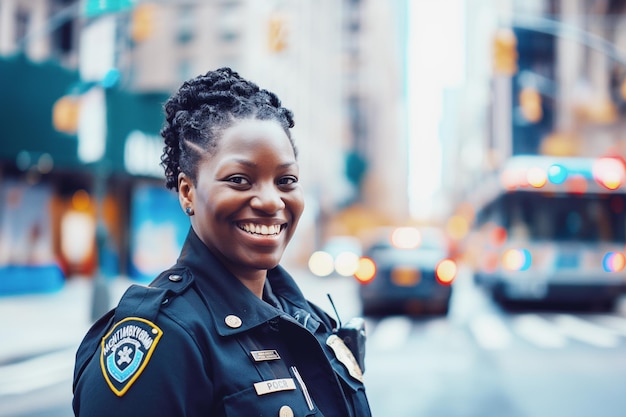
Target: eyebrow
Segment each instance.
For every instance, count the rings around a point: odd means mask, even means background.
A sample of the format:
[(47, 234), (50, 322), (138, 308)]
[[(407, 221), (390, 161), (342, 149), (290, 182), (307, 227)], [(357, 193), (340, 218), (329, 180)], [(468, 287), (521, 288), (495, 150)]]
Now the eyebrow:
[[(249, 160), (245, 159), (244, 159), (235, 158), (230, 161), (252, 168), (253, 168), (257, 167), (257, 164)], [(287, 162), (279, 165), (278, 168), (283, 169), (288, 168), (297, 164), (297, 163), (298, 162), (295, 161), (291, 162)]]

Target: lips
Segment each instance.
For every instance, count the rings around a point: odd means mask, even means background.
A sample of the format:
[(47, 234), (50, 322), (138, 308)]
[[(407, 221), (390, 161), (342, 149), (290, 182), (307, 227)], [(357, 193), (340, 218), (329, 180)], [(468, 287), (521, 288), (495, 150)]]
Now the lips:
[(285, 227), (287, 224), (277, 225), (274, 224), (270, 225), (251, 223), (238, 223), (237, 227), (246, 232), (251, 234), (265, 236), (278, 236)]

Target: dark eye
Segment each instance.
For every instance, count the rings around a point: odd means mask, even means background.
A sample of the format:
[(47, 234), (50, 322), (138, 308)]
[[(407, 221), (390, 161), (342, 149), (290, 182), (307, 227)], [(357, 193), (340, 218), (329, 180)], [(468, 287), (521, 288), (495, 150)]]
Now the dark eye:
[(293, 176), (286, 176), (288, 177), (283, 177), (279, 179), (278, 184), (283, 186), (287, 186), (292, 185), (298, 182), (298, 178), (297, 178)]
[(248, 185), (251, 183), (245, 177), (241, 176), (232, 176), (228, 178), (225, 181), (240, 185)]

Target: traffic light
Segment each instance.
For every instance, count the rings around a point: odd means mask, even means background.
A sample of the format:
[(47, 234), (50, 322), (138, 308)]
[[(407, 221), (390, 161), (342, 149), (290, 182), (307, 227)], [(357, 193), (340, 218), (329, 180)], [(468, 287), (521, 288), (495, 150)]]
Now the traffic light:
[(287, 23), (287, 19), (283, 14), (276, 13), (269, 17), (268, 28), (268, 47), (271, 52), (276, 53), (281, 52), (286, 49), (287, 45), (288, 32)]
[(517, 39), (514, 33), (511, 29), (501, 28), (496, 31), (493, 40), (493, 59), (494, 73), (502, 75), (507, 75), (511, 76), (517, 72), (517, 62), (518, 56), (517, 49)]
[(156, 4), (142, 3), (136, 6), (132, 12), (131, 27), (131, 37), (134, 42), (143, 42), (152, 36), (154, 25), (154, 21), (156, 9)]
[(52, 111), (52, 120), (54, 128), (58, 131), (69, 134), (76, 134), (78, 127), (80, 108), (80, 98), (76, 96), (67, 95), (60, 98), (54, 103)]
[(519, 94), (519, 99), (520, 109), (522, 114), (526, 120), (532, 123), (536, 123), (541, 120), (543, 116), (541, 95), (535, 88), (529, 87), (523, 87)]

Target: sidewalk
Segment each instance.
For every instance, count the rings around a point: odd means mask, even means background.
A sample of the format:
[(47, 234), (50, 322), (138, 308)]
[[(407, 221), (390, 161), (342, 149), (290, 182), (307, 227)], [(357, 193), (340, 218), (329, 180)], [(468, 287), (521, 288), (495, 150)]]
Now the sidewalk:
[[(0, 296), (0, 367), (60, 350), (77, 349), (79, 345), (92, 323), (92, 308), (94, 287), (92, 278), (77, 276), (66, 279), (63, 289), (52, 293), (28, 294), (8, 296)], [(123, 276), (107, 279), (109, 295), (109, 307), (114, 307), (128, 287), (133, 284), (148, 284)], [(305, 284), (307, 273), (302, 273), (303, 278), (299, 284)], [(326, 302), (325, 293), (321, 302)]]
[[(34, 294), (0, 297), (0, 366), (5, 365), (39, 355), (63, 349), (77, 348), (92, 322), (91, 309), (93, 294), (93, 280), (81, 277), (75, 277), (67, 280), (61, 290), (54, 293)], [(118, 277), (107, 280), (111, 307), (116, 304), (126, 288), (134, 282), (125, 277)]]

